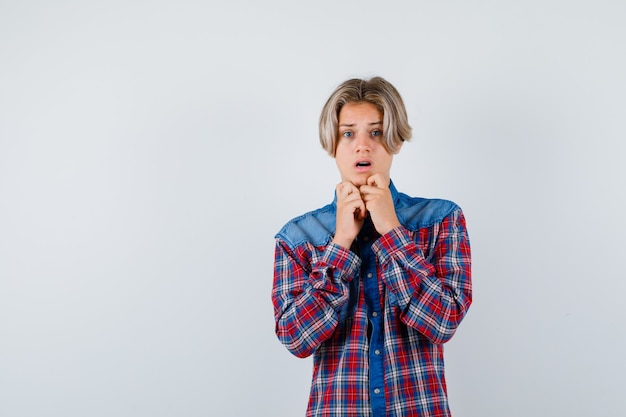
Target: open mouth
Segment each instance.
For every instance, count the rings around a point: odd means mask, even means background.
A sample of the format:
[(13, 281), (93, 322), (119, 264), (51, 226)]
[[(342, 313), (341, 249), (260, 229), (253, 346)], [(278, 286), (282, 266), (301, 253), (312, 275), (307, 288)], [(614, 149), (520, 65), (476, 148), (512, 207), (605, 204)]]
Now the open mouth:
[(371, 163), (367, 161), (360, 161), (356, 163), (356, 167), (358, 168), (367, 167), (371, 166)]

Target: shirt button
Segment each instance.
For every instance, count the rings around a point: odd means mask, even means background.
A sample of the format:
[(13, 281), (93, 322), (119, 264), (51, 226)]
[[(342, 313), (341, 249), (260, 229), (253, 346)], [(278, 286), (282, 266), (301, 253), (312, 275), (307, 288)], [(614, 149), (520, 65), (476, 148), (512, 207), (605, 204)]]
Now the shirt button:
[(374, 391), (375, 394), (379, 394), (380, 393), (380, 389), (376, 388)]
[(373, 317), (377, 317), (378, 315), (378, 313), (377, 312), (373, 312), (372, 315)]
[(380, 353), (380, 350), (376, 349), (375, 352), (376, 355), (380, 355), (381, 351)]
[(367, 276), (368, 278), (372, 278), (373, 274), (372, 276), (372, 273), (368, 273)]

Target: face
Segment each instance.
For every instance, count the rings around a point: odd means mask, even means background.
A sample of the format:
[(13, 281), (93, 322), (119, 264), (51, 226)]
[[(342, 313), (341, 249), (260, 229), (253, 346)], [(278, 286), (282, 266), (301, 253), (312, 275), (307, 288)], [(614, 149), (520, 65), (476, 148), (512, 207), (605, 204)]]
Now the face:
[(357, 103), (348, 103), (343, 106), (338, 116), (338, 141), (335, 156), (335, 160), (343, 181), (351, 181), (356, 187), (366, 184), (368, 178), (375, 174), (381, 174), (388, 180), (393, 157), (383, 145), (383, 116), (376, 106), (367, 102), (359, 102)]

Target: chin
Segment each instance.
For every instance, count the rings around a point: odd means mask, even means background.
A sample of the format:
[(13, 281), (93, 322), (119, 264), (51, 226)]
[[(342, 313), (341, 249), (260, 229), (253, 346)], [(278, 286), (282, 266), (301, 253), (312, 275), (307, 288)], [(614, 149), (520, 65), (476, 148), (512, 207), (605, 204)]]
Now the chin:
[(369, 177), (369, 175), (358, 176), (360, 177), (351, 178), (350, 180), (355, 186), (359, 187), (363, 185), (367, 184), (367, 180)]

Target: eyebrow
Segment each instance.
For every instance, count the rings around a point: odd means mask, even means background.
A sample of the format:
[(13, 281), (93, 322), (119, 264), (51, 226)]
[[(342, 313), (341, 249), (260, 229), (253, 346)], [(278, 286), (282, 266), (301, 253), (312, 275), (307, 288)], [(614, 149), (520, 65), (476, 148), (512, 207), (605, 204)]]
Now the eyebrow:
[[(352, 127), (356, 125), (354, 123), (350, 124), (344, 123), (345, 124), (340, 124), (339, 127)], [(373, 122), (369, 123), (370, 126), (377, 125), (381, 125), (384, 123), (381, 121), (376, 121), (378, 122)]]

